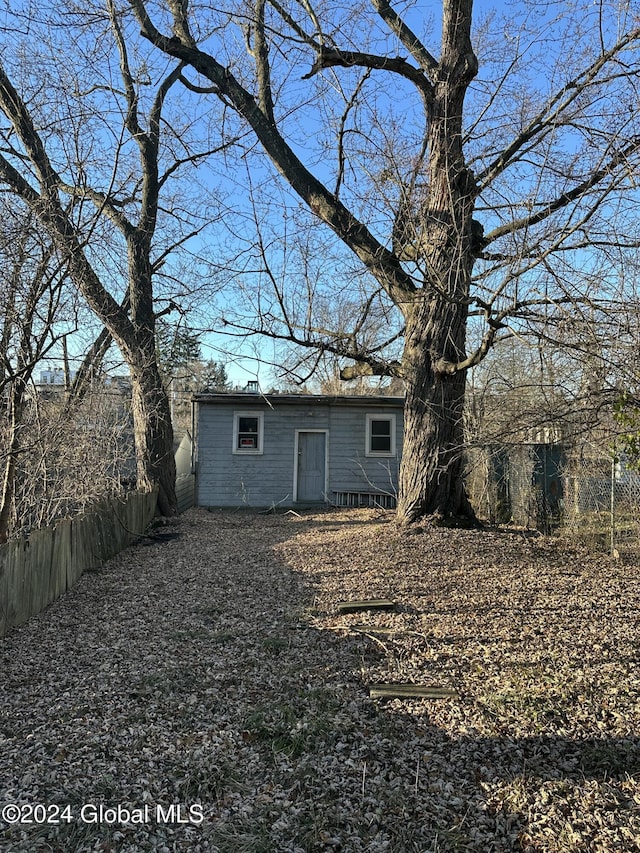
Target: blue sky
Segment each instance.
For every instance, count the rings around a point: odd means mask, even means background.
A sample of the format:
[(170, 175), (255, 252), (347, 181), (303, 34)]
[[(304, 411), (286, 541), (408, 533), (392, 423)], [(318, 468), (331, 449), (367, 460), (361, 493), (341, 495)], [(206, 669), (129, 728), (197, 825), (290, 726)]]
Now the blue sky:
[[(215, 296), (222, 306), (243, 306), (238, 282), (251, 289), (260, 279), (244, 251), (255, 236), (244, 167), (248, 163), (260, 202), (259, 217), (270, 242), (268, 256), (275, 276), (295, 281), (301, 263), (295, 264), (291, 245), (284, 244), (280, 206), (284, 202), (289, 210), (288, 229), (309, 222), (294, 196), (256, 149), (247, 151), (243, 159), (212, 157), (194, 172), (184, 212), (185, 222), (196, 223), (201, 212), (214, 212), (223, 218), (186, 244), (189, 255), (209, 254), (213, 267), (202, 261), (186, 267), (187, 257), (167, 264), (165, 271), (197, 285), (211, 273), (213, 283), (227, 287), (225, 296)], [(485, 102), (493, 117), (482, 143), (492, 136), (496, 147), (510, 139), (527, 114), (526, 89), (533, 95), (560, 87), (570, 78), (581, 59), (578, 48), (560, 64), (555, 62), (560, 48), (551, 22), (570, 7), (568, 3), (501, 3), (498, 7), (493, 36), (483, 32), (483, 22), (495, 5), (484, 1), (475, 5), (476, 24), (482, 34), (478, 37), (480, 69), (469, 104)], [(281, 103), (291, 108), (284, 121), (298, 150), (316, 175), (333, 179), (335, 168), (318, 145), (326, 128), (345, 107), (339, 99), (319, 106), (306, 103), (304, 92), (343, 85), (347, 98), (356, 73), (347, 71), (316, 76), (302, 89), (301, 75), (309, 70), (308, 58), (302, 57), (291, 73), (292, 90)], [(395, 143), (400, 133), (413, 135), (406, 148), (407, 158), (414, 152), (422, 125), (415, 92), (387, 75), (377, 75), (370, 88), (386, 118), (372, 136), (372, 143)], [(271, 367), (256, 367), (255, 357), (267, 364), (279, 358), (271, 342), (254, 339), (245, 350), (246, 359), (224, 355), (230, 339), (210, 333), (202, 338), (203, 357), (226, 361), (231, 379), (240, 384), (257, 376), (265, 386), (274, 383)], [(375, 233), (387, 240), (389, 231), (390, 205), (368, 203), (374, 182), (367, 177), (368, 156), (375, 148), (363, 146), (363, 156), (353, 158), (359, 172), (354, 171), (351, 186), (345, 186), (345, 199)], [(182, 91), (177, 99), (186, 132), (201, 141), (206, 137), (214, 144), (223, 126), (232, 136), (233, 118), (222, 113), (216, 97), (195, 98)], [(505, 217), (524, 208), (540, 161), (523, 162), (513, 178), (498, 185), (491, 204), (503, 193), (512, 208), (505, 208)], [(424, 40), (437, 55), (437, 23), (440, 4), (420, 2), (411, 4), (406, 18), (419, 34), (433, 26), (433, 35)], [(521, 85), (511, 90), (505, 85), (506, 107), (502, 112), (490, 102), (490, 95), (511, 59), (501, 51), (521, 54)], [(220, 323), (217, 310), (201, 310), (197, 299), (184, 298), (194, 306), (186, 321), (195, 327), (212, 328)], [(556, 147), (568, 152), (582, 140), (579, 130), (566, 129), (562, 139), (556, 134)], [(584, 17), (570, 22), (579, 34), (599, 8), (598, 4), (583, 4)], [(115, 258), (105, 258), (104, 273), (117, 281), (121, 273)], [(349, 282), (348, 251), (335, 246), (336, 256), (344, 259), (344, 280)], [(486, 212), (479, 214), (486, 228), (501, 220), (499, 214)], [(103, 141), (114, 138), (116, 123), (106, 121)], [(366, 126), (370, 104), (361, 105), (359, 119)], [(29, 4), (5, 0), (5, 9), (27, 8)], [(149, 52), (149, 61), (161, 64), (166, 60)], [(94, 177), (99, 184), (108, 170), (100, 176), (97, 159)], [(334, 269), (319, 270), (329, 279)], [(498, 25), (497, 18), (504, 15), (508, 23)], [(321, 229), (320, 246), (326, 238), (326, 229)], [(94, 151), (99, 154), (102, 147), (99, 140)], [(391, 201), (395, 189), (388, 183)], [(326, 265), (335, 263), (329, 253)], [(44, 3), (33, 7), (42, 12)], [(236, 44), (241, 46), (240, 32)]]

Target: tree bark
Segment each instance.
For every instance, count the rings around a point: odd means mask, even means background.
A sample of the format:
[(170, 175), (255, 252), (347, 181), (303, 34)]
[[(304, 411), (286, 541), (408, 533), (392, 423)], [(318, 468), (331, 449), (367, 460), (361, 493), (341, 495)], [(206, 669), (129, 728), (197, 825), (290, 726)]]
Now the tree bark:
[(442, 53), (428, 110), (428, 190), (420, 225), (417, 251), (428, 273), (418, 299), (404, 309), (406, 327), (403, 360), (406, 393), (403, 454), (400, 473), (398, 519), (402, 523), (410, 523), (425, 515), (444, 519), (456, 516), (474, 517), (464, 486), (463, 421), (466, 373), (462, 366), (466, 358), (466, 333), (472, 272), (476, 257), (473, 214), (477, 190), (473, 175), (466, 165), (462, 142), (463, 102), (468, 85), (477, 72), (477, 62), (470, 41), (471, 0), (450, 0), (443, 5)]
[(405, 373), (404, 442), (400, 473), (397, 519), (402, 524), (412, 523), (424, 516), (430, 516), (442, 521), (460, 516), (474, 518), (473, 511), (466, 496), (463, 477), (464, 461), (463, 417), (466, 379), (464, 371), (447, 372), (446, 364), (455, 362), (464, 351), (467, 305), (437, 301), (418, 305), (408, 324), (403, 361)]
[(136, 364), (132, 369), (132, 408), (137, 464), (137, 483), (139, 488), (149, 491), (158, 486), (158, 508), (162, 515), (169, 516), (177, 514), (177, 503), (175, 493), (176, 470), (173, 448), (173, 434), (168, 397), (163, 387), (155, 358), (149, 358)]
[[(154, 307), (150, 236), (153, 232), (153, 227), (133, 229), (128, 235), (129, 297), (135, 344), (130, 350), (127, 358), (132, 374), (132, 409), (137, 462), (137, 479), (139, 488), (148, 489), (158, 486), (158, 508), (163, 516), (177, 515), (177, 502), (175, 488), (176, 472), (173, 448), (173, 431), (169, 399), (158, 367), (156, 344), (156, 321)], [(126, 342), (122, 341), (121, 349), (126, 352)]]
[(8, 539), (12, 521), (12, 514), (14, 506), (16, 473), (18, 456), (21, 451), (20, 431), (23, 424), (24, 400), (26, 388), (26, 383), (21, 375), (14, 377), (10, 393), (10, 420), (5, 463), (0, 496), (0, 543), (5, 543)]

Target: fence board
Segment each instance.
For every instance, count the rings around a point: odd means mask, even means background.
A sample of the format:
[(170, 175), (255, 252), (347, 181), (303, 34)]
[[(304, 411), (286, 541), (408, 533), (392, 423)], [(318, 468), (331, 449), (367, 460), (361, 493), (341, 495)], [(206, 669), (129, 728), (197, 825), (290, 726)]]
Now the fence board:
[(15, 613), (15, 618), (24, 621), (29, 618), (30, 600), (30, 586), (28, 582), (28, 574), (20, 570), (23, 564), (30, 565), (28, 539), (21, 539), (16, 543), (16, 547), (11, 550), (10, 559), (10, 591), (9, 612)]
[(102, 562), (118, 553), (146, 529), (154, 515), (158, 493), (132, 492), (124, 499), (101, 502), (84, 514), (73, 519), (60, 521), (55, 527), (34, 531), (29, 537), (4, 544), (0, 548), (0, 637), (38, 613), (72, 586), (86, 570), (98, 567)]
[(0, 552), (0, 637), (4, 635), (7, 629), (7, 610), (8, 588), (8, 584), (7, 580), (8, 574), (6, 567), (6, 559)]
[(67, 578), (71, 572), (72, 548), (72, 528), (73, 524), (71, 520), (62, 520), (54, 529), (52, 560), (52, 571), (50, 576), (49, 593), (49, 601), (54, 601), (67, 590)]
[(195, 475), (192, 474), (178, 475), (176, 482), (176, 494), (178, 510), (181, 513), (194, 506), (195, 506)]
[(36, 530), (29, 536), (28, 561), (28, 570), (25, 574), (29, 588), (29, 615), (40, 612), (49, 602), (49, 584), (51, 572), (55, 569), (52, 559), (52, 548), (54, 536), (54, 531), (48, 529)]

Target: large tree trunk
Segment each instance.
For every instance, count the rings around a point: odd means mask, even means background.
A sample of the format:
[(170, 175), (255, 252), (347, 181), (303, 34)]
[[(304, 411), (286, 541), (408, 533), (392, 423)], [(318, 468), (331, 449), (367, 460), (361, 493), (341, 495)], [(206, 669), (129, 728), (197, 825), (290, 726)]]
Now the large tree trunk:
[(150, 226), (133, 231), (128, 238), (128, 249), (130, 280), (129, 290), (131, 318), (135, 331), (135, 346), (129, 352), (127, 360), (132, 374), (132, 406), (137, 463), (137, 488), (148, 489), (158, 486), (158, 509), (163, 516), (177, 515), (177, 503), (175, 487), (176, 471), (173, 447), (173, 432), (169, 399), (158, 368), (156, 348), (156, 323), (153, 298), (150, 235), (154, 229)]
[(464, 371), (447, 372), (447, 366), (457, 362), (464, 354), (467, 306), (463, 303), (451, 303), (439, 300), (418, 305), (408, 324), (403, 362), (406, 378), (405, 383), (404, 442), (399, 485), (398, 519), (400, 523), (412, 523), (425, 515), (443, 521), (459, 516), (474, 517), (464, 489), (463, 418), (466, 380)]
[(407, 524), (423, 516), (435, 516), (442, 520), (458, 516), (475, 517), (464, 488), (463, 421), (466, 375), (466, 336), (471, 278), (477, 250), (474, 232), (473, 214), (477, 189), (472, 172), (467, 168), (462, 147), (462, 118), (464, 97), (469, 83), (477, 71), (477, 62), (470, 42), (471, 0), (451, 0), (443, 5), (442, 56), (429, 108), (428, 143), (428, 180), (417, 251), (427, 275), (420, 295), (402, 307), (406, 322), (405, 345), (402, 363), (406, 393), (403, 455), (400, 474), (398, 520)]
[(158, 508), (162, 515), (169, 516), (177, 514), (177, 504), (175, 490), (176, 471), (173, 447), (173, 437), (169, 401), (160, 376), (154, 357), (132, 367), (132, 407), (137, 464), (137, 487), (149, 491), (158, 486)]

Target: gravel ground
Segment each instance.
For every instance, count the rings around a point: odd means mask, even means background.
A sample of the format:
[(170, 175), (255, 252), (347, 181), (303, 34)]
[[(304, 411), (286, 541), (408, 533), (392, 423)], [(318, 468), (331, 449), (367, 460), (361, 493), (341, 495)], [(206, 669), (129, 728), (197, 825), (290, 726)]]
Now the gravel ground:
[[(0, 851), (216, 851), (230, 853), (493, 851), (640, 851), (639, 567), (572, 550), (544, 537), (509, 531), (398, 530), (391, 515), (368, 510), (297, 515), (193, 510), (81, 579), (70, 593), (0, 642), (0, 807)], [(456, 697), (436, 700), (371, 700), (368, 687), (383, 681), (455, 688)], [(338, 614), (339, 601), (390, 596), (397, 604), (395, 611)]]

